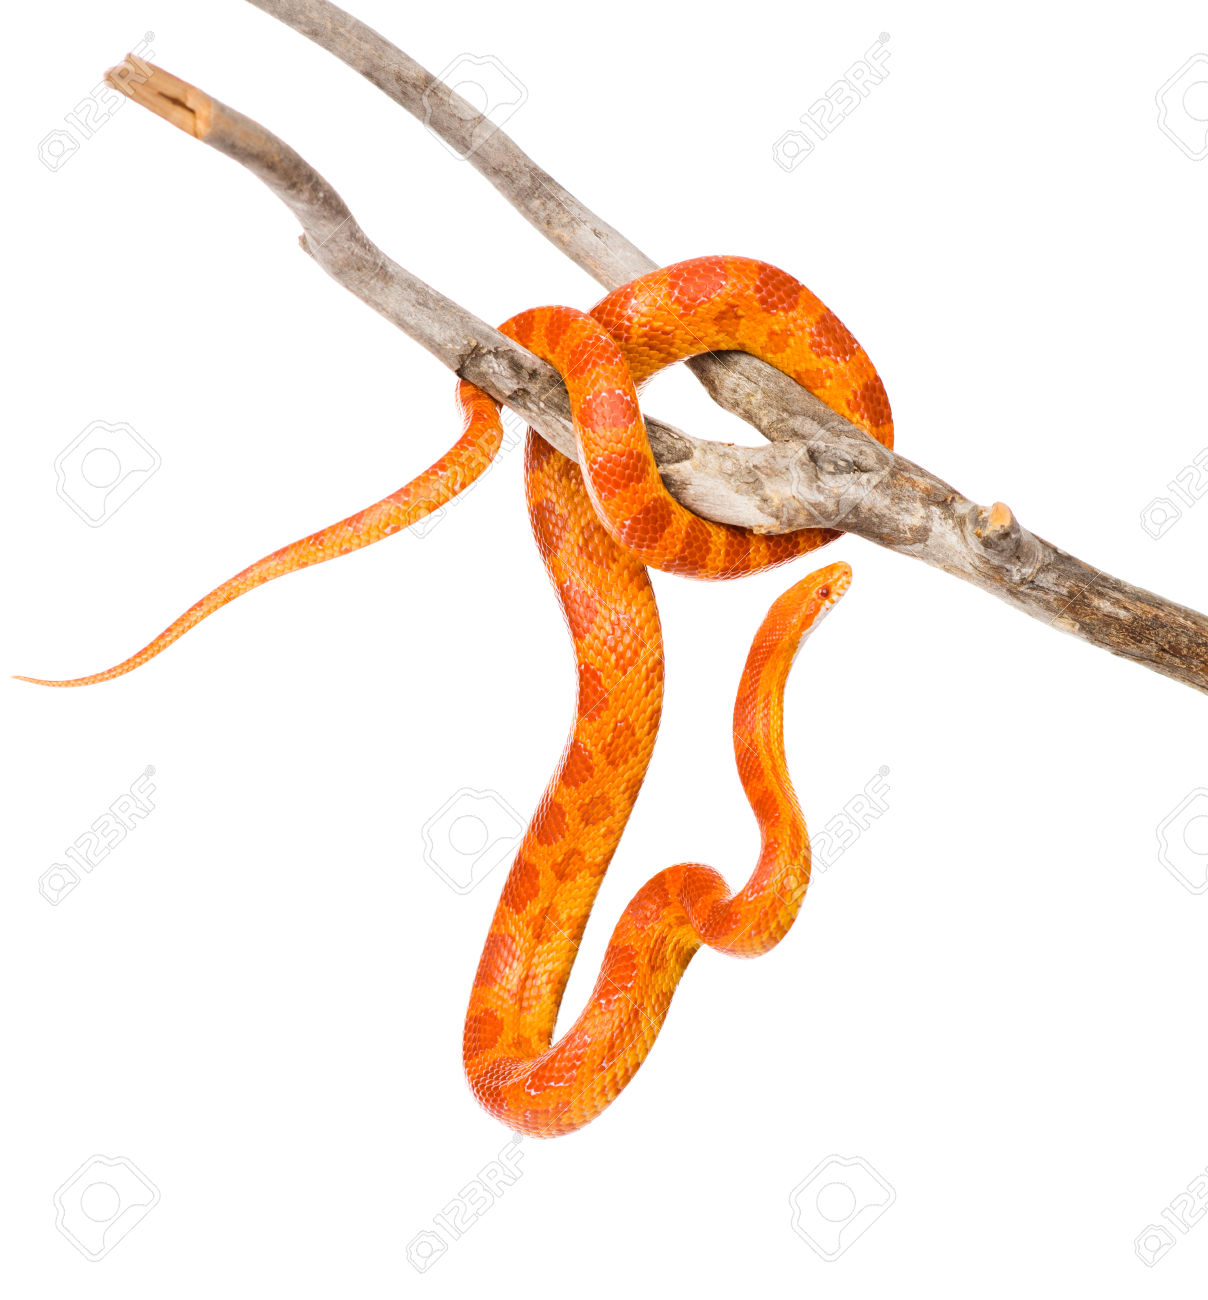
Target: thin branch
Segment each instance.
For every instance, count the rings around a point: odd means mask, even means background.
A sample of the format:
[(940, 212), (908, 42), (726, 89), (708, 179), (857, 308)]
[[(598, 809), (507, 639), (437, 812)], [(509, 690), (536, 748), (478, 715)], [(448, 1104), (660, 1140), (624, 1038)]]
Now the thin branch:
[[(327, 0), (249, 0), (339, 58), (426, 125), (478, 170), (540, 233), (607, 289), (615, 288), (661, 266), (558, 183), (495, 124), (444, 83), (370, 27)], [(769, 364), (739, 352), (703, 355), (687, 362), (710, 394), (725, 409), (749, 406), (761, 389), (770, 388), (781, 407), (797, 410), (801, 425), (764, 427), (756, 420), (754, 425), (769, 438), (809, 439), (816, 423), (835, 415), (813, 396)], [(859, 438), (864, 435), (845, 421), (841, 422)]]
[(370, 27), (333, 4), (311, 0), (250, 0), (256, 7), (273, 16), (338, 57), (426, 125), (476, 168), (537, 230), (606, 288), (614, 288), (660, 266), (583, 204), (519, 148), (517, 144), (462, 97)]
[[(837, 526), (963, 578), (1036, 618), (1208, 693), (1208, 618), (1089, 567), (1022, 528), (1006, 506), (979, 507), (933, 474), (884, 449), (792, 382), (748, 381), (723, 362), (728, 390), (720, 402), (768, 435), (771, 445), (755, 449), (699, 441), (658, 420), (646, 419), (652, 443), (666, 486), (685, 505), (704, 517), (778, 533), (821, 524)], [(568, 400), (560, 379), (550, 367), (394, 262), (369, 240), (335, 190), (290, 147), (254, 122), (165, 71), (143, 63), (150, 75), (131, 77), (126, 64), (106, 74), (110, 84), (146, 108), (246, 167), (290, 207), (303, 227), (302, 246), (332, 277), (437, 356), (446, 366), (521, 414), (564, 454), (576, 456)], [(328, 16), (305, 33), (340, 50), (333, 13), (363, 33), (369, 30), (319, 0), (264, 1), (265, 10)], [(593, 218), (590, 230), (606, 246), (625, 240)], [(383, 63), (406, 57), (370, 32)], [(480, 150), (498, 141), (503, 132), (493, 131)], [(383, 66), (378, 84), (395, 84)]]

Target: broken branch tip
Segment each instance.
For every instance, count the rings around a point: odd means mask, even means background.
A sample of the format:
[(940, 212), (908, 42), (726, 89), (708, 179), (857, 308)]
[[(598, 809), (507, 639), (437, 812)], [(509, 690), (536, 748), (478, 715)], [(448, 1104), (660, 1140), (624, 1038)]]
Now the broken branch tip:
[(198, 88), (134, 54), (129, 54), (124, 61), (105, 71), (104, 80), (112, 88), (195, 138), (204, 140), (210, 129), (213, 112), (213, 99)]

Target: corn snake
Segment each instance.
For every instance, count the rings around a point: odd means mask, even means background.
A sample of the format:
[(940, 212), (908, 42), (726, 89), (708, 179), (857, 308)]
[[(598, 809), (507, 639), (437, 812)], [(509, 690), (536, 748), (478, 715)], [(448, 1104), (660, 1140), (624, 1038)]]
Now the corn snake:
[[(703, 520), (679, 504), (663, 487), (638, 407), (637, 386), (677, 359), (728, 348), (750, 352), (784, 371), (886, 446), (892, 446), (892, 423), (885, 391), (868, 357), (834, 314), (792, 277), (764, 263), (738, 257), (704, 257), (655, 271), (611, 292), (588, 313), (555, 306), (522, 311), (499, 328), (562, 373), (570, 397), (579, 454), (578, 466), (529, 429), (524, 456), (529, 520), (571, 633), (578, 669), (577, 717), (561, 761), (524, 835), (497, 906), (473, 985), (462, 1040), (469, 1086), (482, 1106), (517, 1132), (550, 1137), (580, 1128), (616, 1098), (649, 1053), (682, 973), (701, 946), (750, 957), (775, 947), (797, 916), (810, 875), (809, 839), (787, 771), (783, 739), (783, 695), (788, 672), (802, 639), (847, 589), (851, 571), (841, 562), (811, 573), (774, 602), (752, 643), (734, 707), (734, 744), (740, 778), (761, 832), (761, 854), (747, 884), (733, 894), (715, 869), (683, 863), (658, 873), (633, 897), (612, 934), (595, 988), (578, 1020), (554, 1041), (563, 992), (598, 889), (641, 787), (657, 735), (663, 688), (662, 636), (646, 566), (704, 579), (724, 579), (776, 566), (824, 544), (838, 534), (822, 528), (770, 536)], [(502, 441), (498, 404), (474, 384), (458, 381), (463, 436), (434, 466), (377, 504), (270, 554), (211, 592), (135, 655), (103, 673), (45, 685), (85, 685), (118, 677), (149, 660), (222, 605), (273, 578), (351, 552), (408, 527), (464, 491), (489, 465)]]

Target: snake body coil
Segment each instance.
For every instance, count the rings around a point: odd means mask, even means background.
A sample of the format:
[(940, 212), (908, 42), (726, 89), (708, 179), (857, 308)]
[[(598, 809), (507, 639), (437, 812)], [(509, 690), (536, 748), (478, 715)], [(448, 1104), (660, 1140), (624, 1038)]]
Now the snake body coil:
[[(578, 467), (529, 430), (525, 473), (530, 522), (570, 630), (579, 669), (575, 725), (558, 768), (527, 830), (501, 894), (474, 982), (462, 1042), (467, 1079), (481, 1104), (515, 1131), (551, 1137), (587, 1124), (617, 1096), (649, 1053), (685, 966), (702, 945), (743, 957), (764, 953), (784, 937), (799, 909), (810, 876), (809, 840), (785, 764), (782, 726), (784, 685), (800, 641), (847, 588), (851, 571), (841, 562), (809, 574), (775, 601), (755, 636), (740, 683), (734, 714), (735, 757), (746, 795), (761, 831), (761, 851), (752, 875), (735, 893), (712, 867), (683, 863), (656, 874), (631, 900), (613, 932), (596, 985), (581, 1015), (560, 1038), (553, 1038), (561, 999), (593, 902), (640, 789), (657, 735), (663, 688), (662, 636), (646, 566), (705, 579), (723, 579), (769, 568), (823, 545), (838, 534), (821, 528), (773, 537), (703, 520), (677, 503), (663, 487), (638, 408), (637, 386), (674, 361), (707, 351), (746, 350), (783, 371), (886, 446), (892, 446), (892, 423), (885, 391), (868, 357), (834, 314), (791, 276), (767, 264), (739, 257), (704, 257), (652, 272), (610, 293), (589, 313), (554, 306), (521, 312), (500, 329), (560, 371), (569, 392), (579, 453)], [(223, 604), (273, 578), (357, 550), (414, 523), (456, 496), (485, 470), (502, 441), (498, 404), (463, 380), (457, 386), (464, 433), (450, 451), (415, 480), (371, 507), (264, 557), (205, 597), (140, 652), (106, 672), (51, 685), (82, 685), (114, 678), (146, 662)]]

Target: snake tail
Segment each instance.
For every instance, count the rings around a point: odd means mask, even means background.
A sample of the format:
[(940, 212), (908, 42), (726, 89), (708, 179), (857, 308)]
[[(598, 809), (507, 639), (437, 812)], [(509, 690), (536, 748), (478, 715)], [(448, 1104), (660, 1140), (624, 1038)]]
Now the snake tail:
[(414, 525), (455, 498), (485, 472), (501, 446), (502, 434), (498, 404), (474, 385), (459, 380), (456, 399), (463, 419), (463, 435), (439, 460), (406, 485), (371, 506), (266, 555), (207, 594), (144, 647), (125, 660), (101, 672), (67, 680), (51, 680), (20, 675), (16, 679), (43, 686), (70, 687), (92, 685), (125, 675), (152, 659), (210, 615), (237, 598), (277, 578), (352, 553)]

